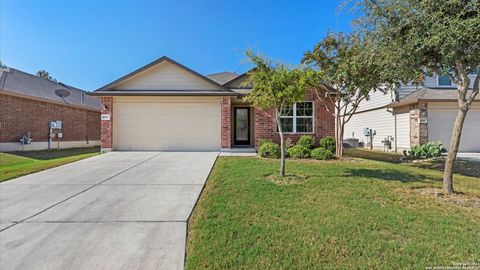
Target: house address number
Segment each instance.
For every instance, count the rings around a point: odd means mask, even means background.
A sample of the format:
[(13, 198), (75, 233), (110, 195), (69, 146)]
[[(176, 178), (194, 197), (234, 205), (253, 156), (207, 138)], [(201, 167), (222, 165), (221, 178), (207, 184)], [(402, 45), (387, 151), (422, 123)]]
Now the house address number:
[(110, 114), (102, 114), (101, 116), (101, 120), (106, 121), (110, 121)]

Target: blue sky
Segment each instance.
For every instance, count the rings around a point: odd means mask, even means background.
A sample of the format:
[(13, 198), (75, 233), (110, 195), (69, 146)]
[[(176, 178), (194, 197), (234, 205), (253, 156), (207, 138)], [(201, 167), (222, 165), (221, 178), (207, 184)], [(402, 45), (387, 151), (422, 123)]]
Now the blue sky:
[(296, 65), (305, 51), (311, 49), (329, 31), (349, 31), (350, 23), (348, 16), (338, 11), (339, 0), (242, 1), (212, 0), (183, 1), (111, 0), (54, 1), (0, 0), (0, 58), (4, 64), (31, 73), (43, 68), (60, 81), (87, 90), (94, 90), (164, 55), (169, 57), (203, 74), (225, 71), (245, 72), (249, 66), (244, 62), (244, 49), (252, 48), (276, 60)]

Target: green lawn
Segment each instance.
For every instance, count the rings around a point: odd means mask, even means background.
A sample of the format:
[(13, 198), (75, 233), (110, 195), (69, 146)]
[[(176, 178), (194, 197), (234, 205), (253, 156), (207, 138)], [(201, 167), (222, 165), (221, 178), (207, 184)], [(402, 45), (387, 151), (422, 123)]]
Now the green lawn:
[(78, 148), (54, 150), (30, 151), (4, 153), (0, 153), (0, 182), (21, 176), (47, 169), (86, 158), (97, 155), (100, 151), (98, 147), (92, 147), (90, 148)]
[[(364, 158), (366, 159), (396, 163), (401, 163), (404, 157), (402, 153), (389, 152), (385, 152), (376, 150), (372, 150), (356, 148), (357, 149), (344, 149), (345, 156), (350, 157)], [(468, 160), (456, 159), (454, 166), (454, 172), (465, 176), (480, 177), (480, 162)], [(426, 160), (418, 160), (411, 164), (411, 166), (435, 170), (442, 171), (444, 170), (445, 158), (444, 156), (440, 157)]]
[(287, 161), (287, 174), (292, 175), (284, 181), (276, 177), (280, 161), (248, 157), (219, 157), (199, 201), (189, 221), (186, 269), (423, 269), (427, 266), (448, 266), (454, 263), (480, 261), (480, 179), (455, 175), (455, 188), (462, 193), (452, 196), (433, 193), (441, 186), (441, 172), (414, 167), (409, 164), (398, 164), (358, 159), (323, 162), (311, 161)]

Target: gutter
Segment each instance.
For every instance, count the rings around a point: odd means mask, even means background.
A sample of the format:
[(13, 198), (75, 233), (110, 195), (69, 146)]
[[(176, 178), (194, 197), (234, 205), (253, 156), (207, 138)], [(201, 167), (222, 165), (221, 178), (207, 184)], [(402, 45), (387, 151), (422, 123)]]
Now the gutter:
[(234, 92), (224, 92), (220, 91), (216, 92), (191, 92), (187, 91), (183, 92), (165, 92), (157, 91), (153, 92), (137, 91), (134, 92), (130, 91), (96, 91), (86, 93), (91, 96), (238, 96), (241, 94)]

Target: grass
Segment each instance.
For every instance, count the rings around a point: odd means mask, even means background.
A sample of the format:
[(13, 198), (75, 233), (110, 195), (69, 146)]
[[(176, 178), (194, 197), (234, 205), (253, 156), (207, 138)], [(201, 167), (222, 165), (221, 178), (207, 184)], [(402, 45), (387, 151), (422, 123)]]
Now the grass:
[[(386, 152), (375, 150), (370, 150), (357, 148), (355, 149), (344, 149), (345, 156), (350, 157), (364, 158), (365, 159), (389, 162), (394, 163), (401, 163), (404, 156), (400, 153), (390, 152)], [(466, 176), (480, 177), (480, 162), (462, 159), (456, 159), (454, 166), (454, 173)], [(409, 164), (412, 166), (420, 168), (433, 169), (431, 170), (444, 171), (445, 157), (439, 157), (431, 159), (424, 160), (420, 160)]]
[(359, 159), (329, 161), (329, 162), (287, 160), (287, 178), (282, 181), (277, 175), (279, 161), (248, 157), (219, 157), (199, 201), (189, 221), (187, 247), (186, 269), (424, 269), (429, 266), (448, 266), (456, 263), (480, 261), (480, 204), (463, 203), (469, 200), (478, 201), (480, 197), (480, 179), (456, 175), (455, 180), (456, 189), (463, 193), (456, 195), (461, 199), (450, 200), (448, 196), (424, 191), (435, 190), (441, 188), (441, 172), (413, 167), (408, 164), (397, 164)]
[(93, 156), (99, 154), (99, 147), (91, 147), (89, 148), (73, 148), (69, 149), (32, 151), (0, 153), (0, 182), (21, 176), (69, 163)]
[(344, 150), (344, 155), (348, 157), (354, 157), (380, 161), (395, 163), (400, 163), (402, 162), (403, 154), (394, 152), (385, 152), (376, 150), (372, 150), (356, 148), (350, 148)]

